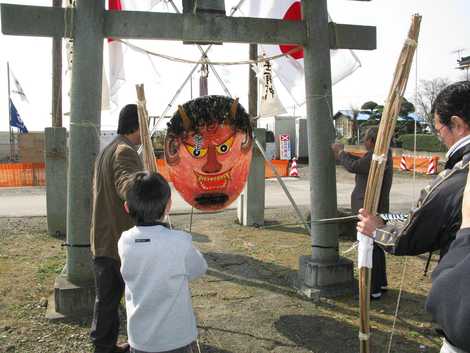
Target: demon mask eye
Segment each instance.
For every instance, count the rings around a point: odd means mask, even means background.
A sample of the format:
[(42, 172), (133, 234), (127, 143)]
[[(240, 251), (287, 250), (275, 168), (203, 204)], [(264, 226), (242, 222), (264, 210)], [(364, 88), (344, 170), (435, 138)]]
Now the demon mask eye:
[(216, 146), (216, 149), (217, 153), (222, 155), (228, 153), (231, 149), (234, 139), (234, 138), (232, 135), (231, 137), (221, 144)]
[(207, 153), (207, 148), (198, 148), (193, 146), (189, 144), (185, 144), (186, 149), (192, 157), (197, 158), (204, 158)]

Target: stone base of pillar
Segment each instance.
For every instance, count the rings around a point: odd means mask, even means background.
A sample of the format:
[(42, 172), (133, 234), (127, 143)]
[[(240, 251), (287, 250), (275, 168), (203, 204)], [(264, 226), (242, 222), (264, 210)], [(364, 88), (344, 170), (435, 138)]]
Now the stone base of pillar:
[(95, 288), (93, 283), (87, 283), (78, 285), (70, 282), (63, 273), (56, 278), (54, 286), (54, 292), (48, 302), (48, 306), (46, 314), (46, 318), (51, 320), (81, 318), (92, 315), (95, 299)]
[(352, 261), (346, 258), (340, 257), (337, 262), (329, 264), (314, 262), (311, 256), (301, 256), (299, 259), (299, 270), (295, 286), (300, 294), (314, 300), (318, 300), (322, 297), (330, 298), (345, 295), (354, 295), (357, 291), (357, 286), (353, 272), (354, 265)]

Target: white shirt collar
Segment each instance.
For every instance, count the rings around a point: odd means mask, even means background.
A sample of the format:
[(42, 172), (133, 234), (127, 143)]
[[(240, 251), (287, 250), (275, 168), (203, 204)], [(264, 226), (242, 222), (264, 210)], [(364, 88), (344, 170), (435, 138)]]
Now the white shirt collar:
[(449, 159), (455, 152), (468, 144), (470, 144), (470, 135), (467, 135), (459, 140), (450, 147), (446, 154), (446, 158)]

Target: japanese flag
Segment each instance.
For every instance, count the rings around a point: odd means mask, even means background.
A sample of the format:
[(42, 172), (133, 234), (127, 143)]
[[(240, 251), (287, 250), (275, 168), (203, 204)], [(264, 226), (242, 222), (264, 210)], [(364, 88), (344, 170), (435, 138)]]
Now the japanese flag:
[[(305, 101), (304, 68), (304, 55), (303, 50), (298, 50), (290, 54), (274, 60), (272, 62), (275, 75), (286, 89), (297, 104), (302, 105)], [(275, 18), (292, 21), (301, 20), (301, 1), (289, 0), (265, 0), (263, 1), (251, 1), (248, 16), (253, 17)], [(351, 74), (360, 66), (359, 60), (351, 50), (330, 50), (331, 61), (332, 83), (333, 85)], [(269, 57), (281, 54), (285, 54), (296, 47), (293, 45), (260, 45), (258, 51), (260, 55), (265, 55)]]

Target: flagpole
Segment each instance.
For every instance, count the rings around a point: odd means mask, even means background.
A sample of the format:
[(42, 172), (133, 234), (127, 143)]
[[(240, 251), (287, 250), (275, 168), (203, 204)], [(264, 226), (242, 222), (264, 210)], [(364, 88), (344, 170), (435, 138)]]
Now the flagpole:
[(8, 108), (9, 126), (9, 130), (10, 150), (10, 161), (12, 161), (14, 157), (14, 145), (11, 122), (11, 108), (10, 81), (10, 74), (9, 63), (7, 60), (7, 79), (8, 99)]

